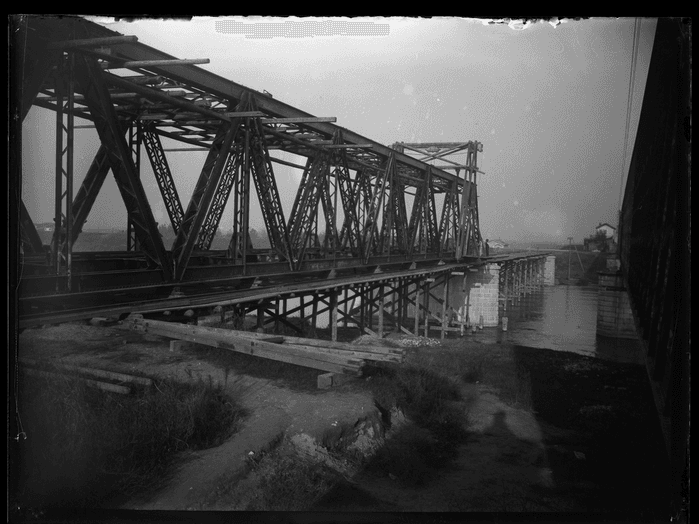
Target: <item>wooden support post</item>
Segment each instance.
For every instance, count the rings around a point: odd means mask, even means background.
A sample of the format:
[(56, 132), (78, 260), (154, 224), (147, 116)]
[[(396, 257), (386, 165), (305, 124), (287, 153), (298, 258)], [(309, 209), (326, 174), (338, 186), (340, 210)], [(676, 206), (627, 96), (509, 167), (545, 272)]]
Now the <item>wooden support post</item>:
[(314, 334), (314, 336), (317, 326), (317, 315), (319, 298), (317, 293), (314, 293), (313, 297), (312, 314), (312, 322), (311, 320), (312, 330)]
[(257, 311), (257, 329), (263, 329), (264, 327), (264, 310), (262, 304), (258, 304)]
[(378, 326), (377, 330), (379, 338), (383, 338), (384, 334), (384, 286), (382, 282), (379, 287), (378, 315)]
[(281, 299), (278, 296), (274, 304), (274, 333), (278, 333), (279, 331), (279, 303)]
[(348, 290), (349, 289), (345, 288), (343, 290), (344, 294), (343, 303), (343, 312), (344, 310), (343, 317), (343, 325), (346, 329), (348, 327), (347, 314), (347, 304), (349, 300), (348, 294)]
[(448, 299), (449, 277), (449, 273), (445, 271), (444, 282), (443, 294), (442, 313), (442, 326), (440, 338), (444, 340), (447, 327), (447, 315)]
[(420, 283), (417, 279), (415, 282), (416, 290), (415, 306), (414, 325), (414, 335), (419, 337), (419, 331), (420, 309), (420, 300), (421, 296), (420, 289)]
[(337, 334), (338, 312), (338, 293), (337, 288), (330, 289), (330, 315), (331, 333), (331, 337), (332, 341), (337, 341)]
[(299, 309), (300, 327), (303, 329), (305, 326), (305, 312), (304, 295), (300, 293), (299, 298)]
[(360, 283), (357, 287), (359, 298), (360, 303), (359, 304), (359, 314), (360, 312), (359, 318), (360, 322), (359, 324), (360, 332), (363, 336), (365, 325), (365, 310), (366, 308), (364, 292), (364, 285)]
[(424, 302), (425, 302), (424, 307), (424, 336), (429, 338), (429, 292), (430, 284), (427, 280), (425, 283)]
[(404, 283), (403, 279), (398, 279), (397, 282), (396, 307), (396, 331), (400, 331), (403, 324), (403, 320), (404, 316), (403, 314), (404, 302)]

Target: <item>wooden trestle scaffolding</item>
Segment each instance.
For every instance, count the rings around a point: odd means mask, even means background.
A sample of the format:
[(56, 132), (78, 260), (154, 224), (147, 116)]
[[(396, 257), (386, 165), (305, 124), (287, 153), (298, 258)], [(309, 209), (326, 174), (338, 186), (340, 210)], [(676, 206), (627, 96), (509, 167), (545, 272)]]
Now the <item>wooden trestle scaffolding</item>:
[(539, 257), (535, 258), (517, 258), (500, 263), (499, 282), (499, 294), (498, 298), (500, 305), (501, 316), (507, 317), (508, 305), (517, 304), (523, 296), (527, 295), (541, 288), (545, 283), (545, 257)]

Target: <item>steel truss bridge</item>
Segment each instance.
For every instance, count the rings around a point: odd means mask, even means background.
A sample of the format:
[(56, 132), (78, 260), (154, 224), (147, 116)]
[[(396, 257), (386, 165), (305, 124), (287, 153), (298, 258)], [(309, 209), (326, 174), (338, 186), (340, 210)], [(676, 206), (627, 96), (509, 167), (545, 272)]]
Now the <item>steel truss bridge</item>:
[[(19, 327), (73, 320), (92, 316), (242, 304), (249, 309), (265, 310), (282, 322), (290, 312), (278, 312), (281, 297), (312, 295), (314, 316), (321, 298), (327, 308), (334, 308), (343, 289), (346, 301), (389, 283), (394, 291), (409, 285), (418, 296), (424, 282), (483, 262), (478, 217), (477, 185), (479, 142), (382, 145), (334, 124), (335, 117), (316, 117), (195, 66), (204, 60), (181, 60), (79, 17), (24, 16), (13, 19), (13, 138), (21, 142), (21, 124), (33, 104), (56, 114), (55, 143), (31, 145), (51, 149), (56, 165), (46, 187), (54, 187), (54, 234), (49, 246), (43, 244), (16, 186), (11, 202), (18, 207), (22, 275), (18, 285)], [(111, 170), (128, 215), (127, 250), (119, 252), (76, 252), (72, 250)], [(176, 140), (186, 149), (208, 152), (189, 201), (178, 192), (162, 140)], [(172, 245), (164, 245), (141, 179), (144, 157), (148, 158), (176, 237)], [(95, 128), (101, 143), (79, 187), (74, 186), (74, 150), (76, 121)], [(291, 212), (285, 216), (274, 171), (275, 164), (299, 169), (301, 176)], [(270, 243), (268, 250), (252, 246), (249, 232), (252, 191), (255, 191)], [(226, 250), (210, 249), (225, 210), (233, 208), (233, 228)], [(306, 163), (294, 163), (274, 155), (279, 150), (304, 158)], [(14, 180), (21, 180), (21, 159), (14, 158), (11, 167)], [(352, 319), (367, 313), (346, 310)], [(455, 152), (466, 160), (454, 161)]]

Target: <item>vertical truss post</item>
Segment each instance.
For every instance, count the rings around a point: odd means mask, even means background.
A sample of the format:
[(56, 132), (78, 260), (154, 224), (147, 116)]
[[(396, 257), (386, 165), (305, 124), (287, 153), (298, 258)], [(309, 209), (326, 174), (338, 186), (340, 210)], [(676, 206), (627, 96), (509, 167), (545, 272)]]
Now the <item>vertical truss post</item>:
[(249, 234), (250, 175), (250, 127), (246, 125), (239, 156), (240, 160), (238, 176), (234, 179), (234, 206), (233, 213), (234, 219), (233, 230), (227, 252), (228, 258), (243, 264), (243, 274), (246, 274), (248, 252), (253, 248)]
[[(132, 125), (129, 126), (129, 147), (135, 168), (135, 176), (140, 178), (140, 154), (142, 139), (142, 126), (138, 121), (134, 121)], [(138, 251), (139, 249), (138, 240), (133, 222), (129, 215), (127, 218), (127, 251)]]
[[(72, 282), (72, 243), (71, 243), (73, 224), (72, 208), (73, 190), (74, 120), (73, 116), (75, 87), (74, 72), (74, 66), (75, 58), (73, 53), (62, 56), (55, 76), (56, 112), (56, 174), (55, 187), (54, 232), (52, 242), (52, 264), (56, 275), (65, 275), (67, 292), (71, 290)], [(60, 291), (60, 285), (57, 279), (57, 291)]]

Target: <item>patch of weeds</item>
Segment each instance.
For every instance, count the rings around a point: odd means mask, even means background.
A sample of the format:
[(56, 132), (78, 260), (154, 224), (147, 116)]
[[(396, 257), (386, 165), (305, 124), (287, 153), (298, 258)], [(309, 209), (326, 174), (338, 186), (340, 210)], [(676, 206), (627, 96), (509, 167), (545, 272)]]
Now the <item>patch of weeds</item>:
[(387, 475), (392, 475), (409, 485), (422, 484), (433, 469), (443, 466), (457, 454), (458, 447), (466, 438), (466, 410), (458, 384), (449, 377), (411, 364), (393, 368), (385, 368), (369, 382), (376, 403), (388, 410), (395, 406), (402, 410), (415, 425), (401, 430), (389, 439), (370, 462), (371, 469), (376, 472), (381, 471)]
[(436, 456), (437, 440), (430, 430), (411, 424), (400, 429), (398, 433), (392, 436), (374, 455), (367, 466), (367, 471), (394, 479), (407, 486), (418, 486), (424, 484), (437, 464), (435, 462)]
[(461, 376), (464, 382), (469, 383), (477, 383), (483, 380), (483, 370), (484, 362), (481, 358), (477, 360), (468, 362), (464, 365), (466, 369), (463, 371)]
[(259, 478), (255, 495), (247, 505), (245, 509), (249, 511), (301, 511), (309, 509), (340, 481), (340, 475), (322, 463), (315, 462), (299, 457), (293, 453), (283, 456), (278, 455), (266, 457), (258, 466), (256, 472)]
[(28, 506), (95, 506), (104, 504), (105, 497), (124, 497), (153, 490), (168, 472), (178, 452), (208, 448), (219, 445), (235, 432), (245, 413), (221, 388), (210, 383), (185, 384), (168, 380), (156, 380), (153, 387), (138, 389), (129, 395), (120, 395), (91, 388), (66, 376), (54, 379), (21, 376), (22, 387), (18, 400), (24, 427), (28, 437), (15, 462), (17, 500)]
[(523, 365), (517, 365), (514, 379), (508, 382), (505, 389), (505, 400), (509, 399), (509, 403), (521, 409), (529, 411), (533, 411), (532, 384), (531, 374)]

